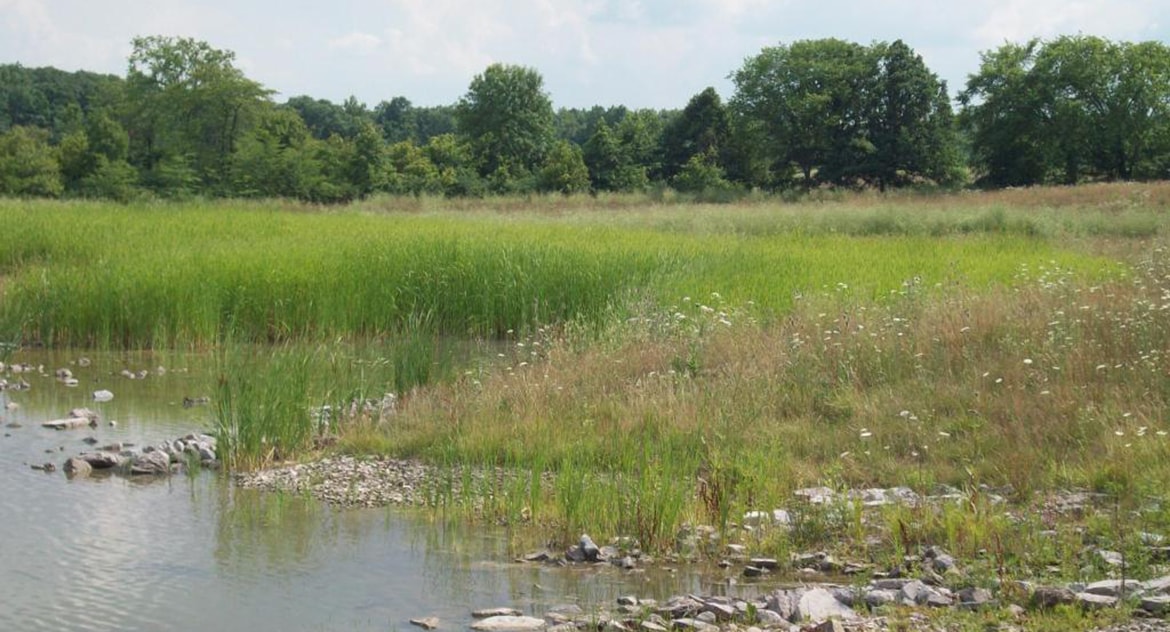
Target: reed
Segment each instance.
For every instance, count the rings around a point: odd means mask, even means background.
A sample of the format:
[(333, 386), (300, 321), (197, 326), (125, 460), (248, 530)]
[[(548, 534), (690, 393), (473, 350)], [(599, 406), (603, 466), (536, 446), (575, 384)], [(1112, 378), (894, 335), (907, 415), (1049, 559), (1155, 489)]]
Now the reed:
[(974, 223), (964, 215), (948, 219), (954, 231), (874, 229), (872, 215), (839, 216), (831, 226), (819, 215), (775, 206), (647, 208), (625, 214), (581, 212), (558, 215), (436, 211), (423, 214), (384, 214), (355, 209), (294, 212), (275, 204), (194, 204), (123, 207), (80, 202), (22, 202), (0, 201), (0, 221), (13, 228), (0, 235), (0, 274), (5, 275), (0, 322), (7, 330), (19, 329), (26, 342), (45, 345), (126, 348), (210, 346), (227, 336), (260, 344), (393, 335), (423, 322), (444, 335), (467, 338), (506, 338), (510, 333), (569, 322), (600, 323), (637, 301), (664, 304), (717, 291), (734, 304), (753, 303), (760, 317), (781, 317), (801, 294), (831, 286), (872, 300), (887, 295), (913, 277), (931, 286), (961, 281), (975, 288), (1008, 281), (1019, 263), (1055, 260), (1069, 267), (1101, 266), (1014, 228), (1016, 218)]

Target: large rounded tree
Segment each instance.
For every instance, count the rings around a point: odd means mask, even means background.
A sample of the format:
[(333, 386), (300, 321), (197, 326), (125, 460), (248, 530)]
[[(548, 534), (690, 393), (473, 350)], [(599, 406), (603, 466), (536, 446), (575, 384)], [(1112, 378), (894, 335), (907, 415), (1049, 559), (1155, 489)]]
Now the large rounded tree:
[(481, 174), (487, 176), (501, 172), (515, 175), (533, 173), (541, 166), (554, 141), (554, 114), (550, 97), (543, 91), (543, 79), (535, 69), (515, 65), (493, 64), (472, 80), (468, 91), (456, 107), (456, 117), (460, 132), (470, 143)]

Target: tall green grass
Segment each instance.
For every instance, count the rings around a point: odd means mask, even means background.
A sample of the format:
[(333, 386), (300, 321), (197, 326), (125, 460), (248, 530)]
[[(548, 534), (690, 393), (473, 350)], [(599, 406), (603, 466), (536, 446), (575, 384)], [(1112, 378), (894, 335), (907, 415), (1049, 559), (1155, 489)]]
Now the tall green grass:
[[(9, 228), (0, 235), (0, 274), (4, 275), (0, 325), (32, 342), (58, 346), (168, 347), (213, 345), (223, 338), (266, 343), (396, 335), (422, 323), (447, 336), (501, 338), (543, 325), (571, 322), (598, 323), (637, 301), (669, 304), (686, 296), (706, 296), (715, 291), (735, 303), (753, 302), (761, 315), (783, 315), (802, 294), (830, 287), (878, 299), (913, 278), (930, 286), (961, 281), (977, 288), (1009, 281), (1020, 263), (1054, 260), (1065, 266), (1098, 268), (1101, 263), (1055, 249), (1048, 241), (992, 229), (940, 238), (927, 233), (861, 237), (791, 228), (792, 215), (786, 210), (685, 207), (663, 212), (652, 208), (622, 216), (476, 213), (379, 214), (356, 211), (297, 212), (273, 205), (228, 203), (121, 207), (96, 203), (0, 202), (0, 221)], [(747, 229), (712, 230), (721, 221)], [(758, 228), (773, 221), (775, 230)]]

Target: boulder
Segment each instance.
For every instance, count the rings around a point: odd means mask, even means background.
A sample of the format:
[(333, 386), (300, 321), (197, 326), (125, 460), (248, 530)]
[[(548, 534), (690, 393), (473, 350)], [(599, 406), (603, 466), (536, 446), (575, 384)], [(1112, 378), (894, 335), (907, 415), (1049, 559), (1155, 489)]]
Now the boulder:
[(1032, 601), (1033, 605), (1039, 608), (1051, 608), (1061, 605), (1065, 605), (1073, 603), (1077, 596), (1069, 589), (1064, 587), (1048, 586), (1041, 586), (1036, 588), (1032, 595)]
[(424, 617), (422, 618), (416, 618), (409, 621), (411, 624), (427, 630), (433, 630), (439, 627), (439, 619), (435, 617)]
[(803, 593), (798, 600), (793, 618), (795, 622), (806, 620), (821, 621), (836, 618), (851, 620), (858, 618), (857, 614), (850, 608), (842, 603), (828, 590), (824, 588), (814, 588)]
[(102, 389), (104, 390), (97, 390), (92, 393), (92, 397), (93, 401), (99, 403), (111, 401), (114, 397), (114, 395), (111, 391)]
[(484, 632), (519, 632), (541, 630), (547, 628), (547, 623), (542, 619), (524, 616), (504, 615), (486, 617), (470, 625), (472, 629)]
[(134, 475), (159, 475), (170, 474), (170, 457), (162, 451), (155, 451), (142, 454), (135, 458), (132, 463), (130, 469), (130, 473)]
[(1139, 594), (1144, 591), (1144, 583), (1134, 580), (1111, 579), (1095, 582), (1085, 586), (1082, 592), (1103, 596), (1116, 597), (1122, 597), (1134, 594)]
[(1115, 597), (1100, 595), (1084, 592), (1080, 592), (1075, 594), (1075, 603), (1088, 610), (1093, 610), (1116, 606), (1118, 599)]
[(68, 478), (84, 478), (89, 476), (93, 472), (93, 468), (86, 460), (76, 457), (67, 460), (63, 466), (63, 470)]
[(1144, 611), (1157, 616), (1161, 616), (1170, 613), (1170, 595), (1154, 595), (1143, 597), (1140, 602), (1140, 608)]
[(593, 562), (598, 561), (601, 555), (601, 552), (599, 548), (587, 534), (582, 534), (579, 541), (578, 546), (585, 558), (585, 561)]

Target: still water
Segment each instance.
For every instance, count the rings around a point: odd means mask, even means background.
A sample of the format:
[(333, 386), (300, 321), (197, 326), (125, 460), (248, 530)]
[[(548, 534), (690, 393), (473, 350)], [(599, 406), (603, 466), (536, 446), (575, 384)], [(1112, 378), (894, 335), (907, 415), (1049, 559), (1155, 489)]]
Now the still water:
[[(44, 372), (6, 377), (27, 379), (32, 389), (0, 393), (0, 630), (405, 630), (411, 617), (438, 616), (446, 629), (465, 629), (473, 609), (508, 605), (538, 616), (555, 604), (576, 603), (588, 609), (626, 594), (658, 599), (689, 592), (739, 595), (741, 590), (717, 572), (663, 571), (628, 573), (612, 567), (562, 568), (514, 563), (507, 530), (450, 525), (427, 514), (398, 509), (336, 510), (310, 499), (234, 488), (227, 476), (211, 472), (157, 479), (108, 477), (68, 480), (59, 470), (66, 458), (88, 448), (83, 439), (146, 445), (211, 427), (208, 408), (182, 408), (182, 397), (208, 395), (210, 360), (196, 355), (86, 354), (93, 364), (82, 369), (75, 355), (21, 352), (9, 360), (44, 367)], [(85, 406), (102, 414), (101, 426), (57, 432), (40, 427), (40, 422), (66, 416), (70, 409)], [(70, 388), (52, 376), (61, 366), (71, 369), (80, 384)], [(90, 394), (101, 388), (114, 392), (113, 401), (94, 404)], [(144, 380), (130, 380), (118, 374), (124, 369), (150, 372)], [(49, 462), (58, 470), (47, 474), (29, 466)]]

